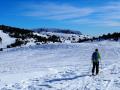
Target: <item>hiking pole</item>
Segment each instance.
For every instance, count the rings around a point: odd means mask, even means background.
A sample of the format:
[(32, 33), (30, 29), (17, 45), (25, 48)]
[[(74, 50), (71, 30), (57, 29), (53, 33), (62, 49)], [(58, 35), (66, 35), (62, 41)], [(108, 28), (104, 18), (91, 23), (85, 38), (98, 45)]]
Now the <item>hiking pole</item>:
[(92, 59), (89, 67), (89, 73), (91, 76), (92, 70), (92, 63), (93, 65)]

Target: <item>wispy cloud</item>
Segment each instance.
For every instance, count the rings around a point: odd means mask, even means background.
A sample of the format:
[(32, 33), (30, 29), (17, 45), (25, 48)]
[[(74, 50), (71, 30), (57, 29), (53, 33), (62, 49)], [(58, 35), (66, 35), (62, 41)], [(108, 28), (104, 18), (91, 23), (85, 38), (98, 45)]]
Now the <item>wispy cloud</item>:
[(40, 3), (28, 4), (28, 5), (24, 7), (24, 10), (23, 15), (25, 16), (36, 17), (41, 19), (54, 20), (59, 20), (63, 21), (63, 19), (66, 23), (79, 24), (83, 24), (97, 26), (103, 26), (116, 27), (120, 27), (120, 2), (113, 2), (106, 4), (107, 5), (92, 7), (79, 7), (72, 5), (64, 4), (48, 3), (42, 3), (38, 4)]
[(71, 21), (71, 23), (75, 23), (80, 25), (83, 24), (95, 26), (103, 26), (107, 27), (105, 26), (110, 27), (120, 27), (120, 2), (116, 2), (118, 3), (112, 2), (114, 3), (108, 3), (108, 4), (104, 6), (97, 7), (91, 8), (95, 10), (93, 10), (94, 12), (90, 15), (92, 16), (87, 17), (80, 19), (82, 18), (78, 19), (75, 19)]
[(26, 10), (28, 10), (24, 12), (24, 15), (27, 16), (37, 17), (46, 19), (59, 20), (71, 19), (81, 17), (87, 16), (91, 14), (93, 11), (94, 13), (93, 9), (89, 8), (81, 8), (65, 4), (60, 5), (53, 3), (47, 3), (45, 4), (36, 4), (29, 6), (31, 7), (26, 7)]
[(81, 25), (86, 25), (87, 27), (87, 25), (91, 26), (95, 26), (108, 27), (120, 27), (120, 22), (116, 20), (106, 19), (76, 19), (78, 20), (73, 20), (69, 21), (72, 23), (70, 24)]

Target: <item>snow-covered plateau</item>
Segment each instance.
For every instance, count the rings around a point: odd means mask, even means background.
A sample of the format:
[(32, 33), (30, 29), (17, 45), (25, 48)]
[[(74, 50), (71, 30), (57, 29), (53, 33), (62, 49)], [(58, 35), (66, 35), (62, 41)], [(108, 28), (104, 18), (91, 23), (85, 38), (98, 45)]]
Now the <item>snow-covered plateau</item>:
[[(0, 90), (120, 90), (120, 42), (104, 41), (100, 41), (102, 42), (86, 43), (77, 43), (71, 44), (73, 43), (59, 44), (51, 44), (35, 45), (26, 47), (6, 49), (0, 52)], [(100, 71), (99, 75), (95, 76), (90, 76), (91, 74), (91, 70), (92, 66), (91, 61), (91, 56), (96, 47), (97, 48), (98, 48), (101, 55)]]

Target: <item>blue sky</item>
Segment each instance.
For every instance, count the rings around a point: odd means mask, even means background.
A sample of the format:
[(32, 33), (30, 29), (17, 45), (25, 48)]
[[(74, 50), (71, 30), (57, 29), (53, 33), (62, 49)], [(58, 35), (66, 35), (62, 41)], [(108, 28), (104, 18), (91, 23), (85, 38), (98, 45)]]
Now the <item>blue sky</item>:
[(115, 32), (120, 32), (120, 0), (0, 0), (0, 12), (1, 10), (0, 17), (0, 24), (2, 24), (19, 27), (24, 28), (38, 28), (40, 27), (53, 28), (70, 29), (77, 30), (81, 31), (83, 34), (94, 35), (99, 35), (104, 33)]

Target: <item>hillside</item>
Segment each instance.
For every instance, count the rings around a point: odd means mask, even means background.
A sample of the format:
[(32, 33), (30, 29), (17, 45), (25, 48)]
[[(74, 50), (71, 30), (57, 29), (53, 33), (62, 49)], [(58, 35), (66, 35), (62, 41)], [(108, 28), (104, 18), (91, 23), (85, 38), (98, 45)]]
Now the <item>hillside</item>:
[[(92, 38), (89, 36), (70, 33), (65, 33), (46, 31), (39, 32), (27, 30), (28, 29), (22, 29), (14, 27), (6, 26), (2, 26), (0, 32), (1, 44), (0, 42), (1, 48), (5, 48), (0, 54), (0, 90), (120, 90), (120, 79), (119, 81), (120, 75), (119, 65), (120, 63), (120, 50), (119, 33), (115, 33)], [(93, 52), (96, 48), (98, 48), (101, 56), (100, 69), (100, 73), (96, 76), (91, 76), (91, 56)]]
[(6, 48), (7, 46), (8, 45), (15, 42), (15, 38), (10, 37), (9, 34), (4, 33), (1, 29), (0, 31), (0, 36), (2, 40), (0, 43), (0, 48)]
[[(78, 39), (91, 38), (85, 35), (83, 35), (78, 31), (63, 30), (53, 29), (53, 30), (51, 29), (47, 31), (44, 30), (40, 32), (36, 31), (37, 30), (33, 31), (31, 30), (18, 28), (9, 26), (1, 25), (0, 24), (0, 29), (2, 33), (7, 35), (11, 38), (13, 38), (16, 40), (13, 42), (8, 44), (6, 43), (7, 44), (6, 47), (7, 48), (9, 48), (21, 46), (37, 45), (41, 44), (56, 43), (76, 43), (80, 40)], [(1, 41), (4, 42), (4, 39)]]
[[(51, 29), (46, 28), (42, 29), (44, 28), (34, 29), (34, 30), (18, 28), (9, 26), (1, 25), (0, 26), (1, 35), (0, 37), (1, 37), (2, 41), (0, 49), (1, 48), (7, 48), (18, 47), (25, 46), (38, 45), (42, 44), (59, 43), (74, 43), (91, 42), (102, 41), (106, 40), (115, 41), (119, 41), (120, 39), (120, 33), (118, 32), (112, 33), (112, 34), (110, 33), (96, 37), (92, 37), (87, 35), (82, 35), (80, 31), (76, 31), (60, 29), (53, 29), (55, 28)], [(9, 38), (13, 38), (11, 39), (6, 39), (5, 41), (5, 38), (1, 36), (5, 36), (4, 35), (6, 34)], [(7, 41), (12, 43), (7, 43), (6, 41), (6, 45), (4, 45), (4, 43), (6, 40), (10, 40), (9, 41)], [(14, 39), (14, 42), (11, 40)]]

